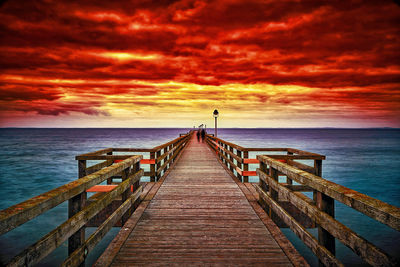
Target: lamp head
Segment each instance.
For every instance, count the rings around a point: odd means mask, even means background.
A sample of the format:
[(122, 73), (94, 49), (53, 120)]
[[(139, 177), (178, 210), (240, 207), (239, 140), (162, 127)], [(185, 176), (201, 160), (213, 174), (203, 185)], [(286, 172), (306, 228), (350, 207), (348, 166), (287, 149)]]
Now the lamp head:
[(217, 118), (219, 114), (218, 110), (214, 110), (213, 115), (216, 119)]

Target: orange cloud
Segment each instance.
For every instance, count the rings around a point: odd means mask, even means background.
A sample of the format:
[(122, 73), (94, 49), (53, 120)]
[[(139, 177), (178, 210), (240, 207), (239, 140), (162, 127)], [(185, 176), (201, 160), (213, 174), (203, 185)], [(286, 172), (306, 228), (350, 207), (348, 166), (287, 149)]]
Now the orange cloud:
[(207, 120), (206, 113), (215, 108), (225, 111), (227, 126), (257, 127), (263, 120), (280, 119), (279, 126), (330, 126), (339, 120), (343, 126), (389, 126), (400, 127), (400, 63), (400, 38), (397, 26), (400, 10), (394, 2), (371, 1), (357, 5), (350, 2), (292, 1), (200, 1), (183, 0), (174, 2), (158, 1), (151, 3), (139, 1), (100, 1), (95, 4), (86, 2), (77, 4), (69, 1), (45, 2), (7, 1), (0, 8), (0, 47), (0, 126), (14, 125), (14, 120), (24, 127), (34, 120), (37, 125), (55, 116), (61, 117), (74, 126), (83, 118), (89, 123), (101, 120), (110, 127), (137, 118), (138, 123), (153, 122), (158, 125), (164, 121), (169, 125), (185, 126), (191, 119)]

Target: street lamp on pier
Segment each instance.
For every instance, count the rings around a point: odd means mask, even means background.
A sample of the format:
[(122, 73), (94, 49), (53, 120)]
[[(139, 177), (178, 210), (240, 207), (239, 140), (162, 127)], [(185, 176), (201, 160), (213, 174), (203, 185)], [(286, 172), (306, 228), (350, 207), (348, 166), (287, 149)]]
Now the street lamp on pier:
[(215, 137), (217, 137), (217, 119), (219, 115), (219, 114), (218, 110), (215, 109), (213, 113), (213, 115), (215, 119)]

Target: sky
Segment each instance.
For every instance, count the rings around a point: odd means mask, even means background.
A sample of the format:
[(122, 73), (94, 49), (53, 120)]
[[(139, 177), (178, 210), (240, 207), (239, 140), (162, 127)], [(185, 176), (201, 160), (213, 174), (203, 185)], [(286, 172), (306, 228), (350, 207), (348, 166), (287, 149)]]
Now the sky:
[(388, 0), (353, 1), (287, 0), (244, 1), (232, 0), (206, 1), (154, 1), (142, 0), (120, 1), (24, 1), (1, 1), (0, 14), (0, 127), (192, 127), (204, 123), (210, 127), (214, 124), (212, 113), (217, 108), (220, 114), (218, 121), (220, 127), (259, 127), (263, 128), (296, 127), (400, 127), (400, 5)]

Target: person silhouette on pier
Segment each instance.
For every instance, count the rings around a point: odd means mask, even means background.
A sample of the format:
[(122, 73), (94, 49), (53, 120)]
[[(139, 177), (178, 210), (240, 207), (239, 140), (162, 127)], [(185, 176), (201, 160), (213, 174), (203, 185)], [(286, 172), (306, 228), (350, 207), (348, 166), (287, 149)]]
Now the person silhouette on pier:
[(203, 128), (201, 131), (201, 136), (202, 142), (204, 142), (205, 136), (205, 131)]
[(196, 136), (197, 134), (197, 139), (199, 143), (200, 141), (200, 129), (198, 130)]

